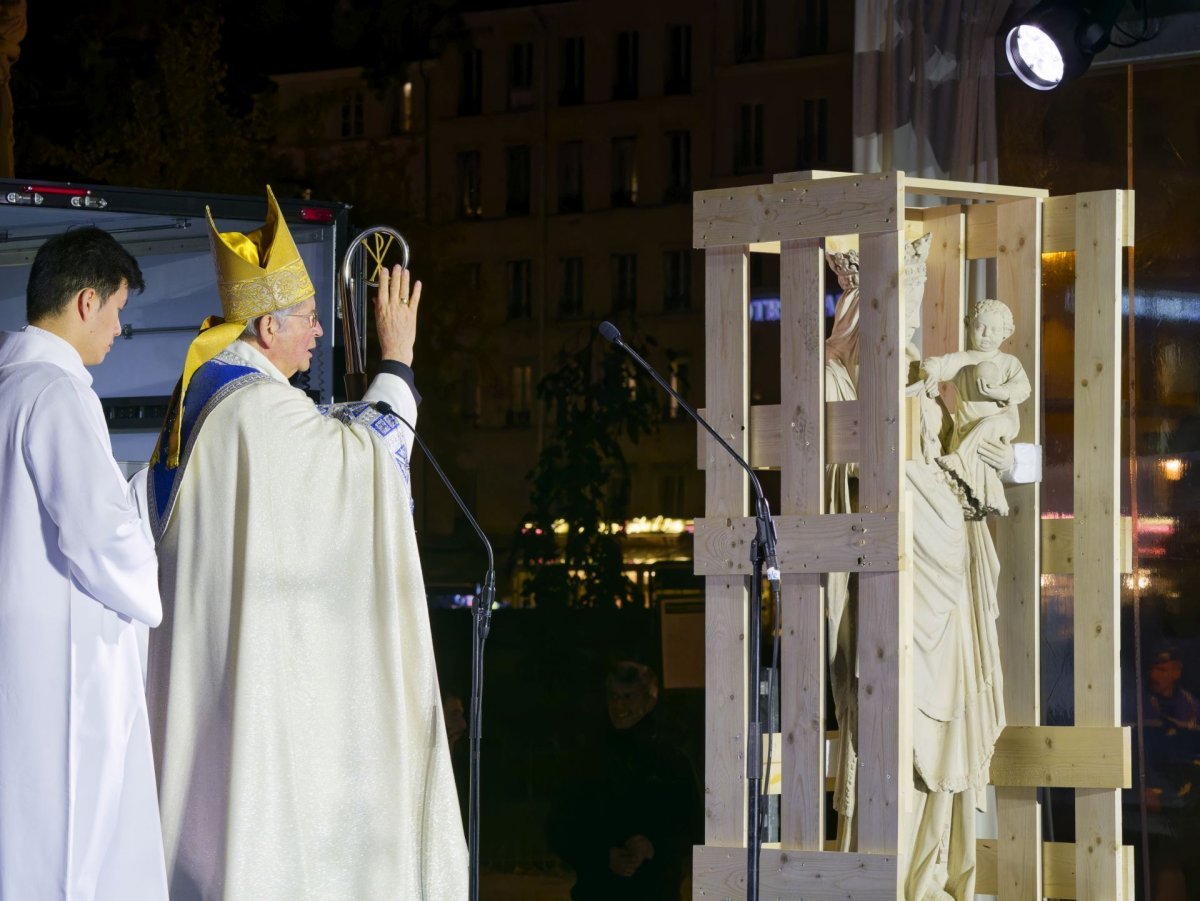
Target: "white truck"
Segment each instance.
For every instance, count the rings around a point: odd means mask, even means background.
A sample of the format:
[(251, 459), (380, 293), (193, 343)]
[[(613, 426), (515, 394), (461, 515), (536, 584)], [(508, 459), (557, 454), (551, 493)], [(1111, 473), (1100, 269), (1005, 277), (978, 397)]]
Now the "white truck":
[[(44, 240), (74, 227), (93, 224), (108, 231), (137, 258), (146, 282), (145, 292), (132, 295), (122, 317), (123, 331), (104, 363), (92, 370), (95, 390), (101, 399), (109, 425), (115, 458), (130, 470), (148, 462), (189, 343), (206, 317), (220, 314), (205, 211), (209, 207), (220, 231), (251, 231), (263, 223), (266, 212), (265, 195), (236, 196), (0, 179), (0, 330), (17, 330), (25, 325), (25, 291), (32, 260)], [(341, 251), (348, 243), (349, 205), (282, 198), (279, 203), (314, 284), (320, 318), (327, 325), (308, 372), (299, 374), (293, 382), (321, 403), (342, 395), (342, 354), (333, 352), (342, 339), (335, 315), (338, 295), (337, 274)]]

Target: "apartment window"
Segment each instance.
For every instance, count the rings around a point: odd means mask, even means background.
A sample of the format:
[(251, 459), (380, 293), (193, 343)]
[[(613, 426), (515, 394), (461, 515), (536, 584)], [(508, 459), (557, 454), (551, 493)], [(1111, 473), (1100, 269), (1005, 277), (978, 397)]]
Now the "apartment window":
[(348, 91), (343, 99), (341, 121), (341, 138), (350, 139), (361, 137), (364, 133), (364, 96), (362, 91)]
[(637, 31), (620, 32), (617, 37), (615, 63), (615, 73), (613, 91), (613, 100), (635, 99), (638, 95), (639, 57), (639, 36)]
[(687, 509), (684, 502), (685, 477), (682, 473), (674, 472), (659, 474), (659, 510), (666, 516), (684, 516)]
[(743, 104), (739, 107), (738, 128), (735, 149), (735, 168), (740, 172), (760, 171), (763, 167), (763, 131), (764, 109), (763, 104)]
[(636, 204), (638, 187), (636, 167), (636, 140), (632, 137), (613, 138), (611, 152), (611, 201), (613, 206), (631, 206)]
[(469, 48), (463, 51), (459, 111), (460, 115), (470, 115), (479, 114), (482, 110), (482, 65), (483, 61), (482, 50), (478, 48)]
[(739, 4), (736, 59), (739, 63), (762, 59), (764, 54), (765, 42), (765, 0), (740, 0)]
[(528, 319), (532, 317), (532, 295), (531, 260), (519, 260), (508, 262), (508, 304), (507, 315), (509, 320)]
[(569, 257), (562, 259), (560, 263), (561, 273), (561, 283), (559, 299), (559, 315), (563, 318), (572, 318), (581, 316), (583, 311), (583, 257)]
[(507, 421), (508, 425), (527, 425), (530, 421), (533, 402), (533, 368), (531, 364), (513, 365), (510, 372), (510, 407), (508, 411)]
[(664, 254), (664, 286), (663, 309), (667, 312), (687, 311), (691, 306), (691, 256), (688, 250), (669, 251)]
[(584, 99), (584, 37), (565, 38), (562, 44), (562, 65), (559, 98), (560, 105), (564, 106), (581, 104)]
[(801, 115), (801, 132), (799, 137), (798, 160), (798, 168), (811, 168), (828, 163), (828, 100), (824, 98), (816, 98), (803, 100)]
[(473, 423), (478, 423), (482, 417), (483, 403), (482, 380), (477, 361), (473, 366), (469, 366), (460, 384), (461, 395), (460, 400), (463, 421)]
[(413, 127), (413, 87), (412, 82), (405, 82), (393, 96), (394, 100), (391, 125), (393, 133), (404, 133), (411, 132)]
[(457, 177), (458, 187), (456, 213), (459, 218), (471, 219), (482, 217), (481, 197), (480, 156), (479, 151), (465, 151), (457, 154)]
[(611, 260), (612, 302), (612, 309), (613, 313), (624, 312), (632, 312), (636, 307), (637, 281), (637, 254), (613, 254)]
[(829, 34), (829, 0), (805, 0), (800, 6), (799, 55), (818, 55), (828, 52)]
[[(669, 375), (669, 383), (672, 389), (686, 398), (687, 392), (690, 384), (689, 361), (685, 358), (679, 358), (671, 361)], [(683, 411), (678, 401), (673, 397), (669, 397), (666, 411), (667, 419), (679, 419)]]
[(534, 48), (532, 42), (522, 42), (512, 45), (510, 52), (509, 79), (509, 109), (514, 111), (528, 109), (534, 107), (533, 78), (533, 58)]
[(692, 185), (691, 172), (691, 154), (690, 131), (672, 131), (667, 133), (667, 169), (664, 196), (664, 202), (690, 202)]
[(692, 27), (688, 25), (674, 25), (667, 28), (666, 64), (664, 94), (686, 94), (691, 92), (692, 68)]
[(529, 145), (522, 145), (507, 148), (506, 153), (507, 188), (506, 197), (506, 215), (526, 215), (530, 212), (531, 202), (531, 154)]
[(583, 145), (581, 141), (568, 141), (560, 144), (558, 151), (558, 212), (563, 213), (581, 212), (583, 208), (583, 178), (582, 153)]

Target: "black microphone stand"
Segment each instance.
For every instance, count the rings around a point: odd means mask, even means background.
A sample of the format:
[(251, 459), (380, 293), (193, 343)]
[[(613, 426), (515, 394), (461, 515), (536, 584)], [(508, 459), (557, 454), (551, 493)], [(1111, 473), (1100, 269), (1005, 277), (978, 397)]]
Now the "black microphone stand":
[(431, 465), (483, 543), (487, 553), (488, 565), (480, 597), (476, 598), (472, 606), (473, 637), (472, 646), (472, 669), (469, 728), (469, 790), (467, 835), (469, 858), (469, 901), (479, 901), (480, 811), (480, 779), (483, 672), (484, 645), (489, 632), (492, 607), (495, 596), (495, 571), (493, 551), (490, 541), (412, 424), (381, 400), (373, 405), (379, 412), (393, 415), (410, 430)]
[(760, 679), (761, 657), (760, 639), (762, 616), (762, 580), (764, 565), (773, 597), (778, 598), (780, 575), (777, 564), (775, 526), (759, 480), (749, 465), (702, 416), (638, 353), (623, 341), (617, 328), (606, 320), (598, 326), (601, 336), (623, 350), (668, 393), (699, 425), (703, 427), (746, 472), (755, 493), (756, 536), (750, 546), (753, 600), (748, 606), (747, 627), (748, 654), (747, 695), (748, 718), (746, 748), (748, 790), (747, 805), (748, 840), (746, 870), (746, 901), (759, 901), (759, 868), (762, 839), (762, 743), (763, 731), (760, 708)]

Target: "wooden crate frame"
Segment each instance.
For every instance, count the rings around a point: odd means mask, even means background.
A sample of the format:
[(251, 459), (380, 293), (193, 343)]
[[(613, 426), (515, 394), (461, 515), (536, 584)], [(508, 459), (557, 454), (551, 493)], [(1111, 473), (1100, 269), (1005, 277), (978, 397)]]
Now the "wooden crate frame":
[[(900, 172), (866, 175), (806, 171), (777, 175), (772, 183), (695, 193), (693, 247), (705, 250), (706, 417), (754, 467), (781, 469), (779, 559), (782, 575), (782, 721), (773, 776), (781, 796), (781, 843), (762, 852), (762, 897), (817, 899), (901, 899), (912, 785), (911, 687), (911, 525), (906, 515), (903, 467), (914, 415), (904, 397), (903, 313), (898, 302), (906, 235), (933, 233), (922, 314), (923, 355), (941, 354), (962, 347), (966, 260), (995, 260), (997, 295), (1013, 309), (1017, 333), (1006, 349), (1022, 360), (1034, 392), (1022, 407), (1020, 442), (1041, 443), (1041, 255), (1073, 251), (1076, 261), (1074, 520), (1041, 520), (1039, 484), (1008, 486), (1009, 516), (996, 521), (996, 546), (1001, 562), (999, 633), (1008, 726), (998, 742), (990, 774), (997, 793), (999, 839), (979, 841), (979, 891), (1015, 901), (1042, 897), (1132, 899), (1132, 854), (1121, 845), (1120, 788), (1130, 785), (1130, 734), (1120, 724), (1119, 577), (1128, 566), (1131, 537), (1119, 514), (1121, 327), (1121, 248), (1133, 242), (1133, 193), (1113, 190), (1050, 198), (1045, 190), (911, 178)], [(694, 849), (693, 898), (744, 899), (747, 577), (746, 549), (753, 532), (746, 476), (709, 437), (699, 433), (699, 464), (706, 474), (706, 516), (695, 524), (695, 568), (706, 580), (705, 844)], [(856, 853), (825, 849), (825, 711), (826, 647), (822, 573), (859, 572), (859, 713)], [(824, 240), (857, 238), (861, 261), (858, 401), (824, 403)], [(1041, 726), (1039, 671), (1041, 574), (1074, 571), (1076, 726)], [(752, 251), (781, 254), (781, 404), (749, 405), (749, 261)], [(1037, 786), (1076, 788), (1076, 844), (1042, 842)], [(824, 514), (823, 467), (840, 459), (860, 462), (859, 511), (846, 515)], [(905, 207), (906, 197), (938, 197), (948, 205)]]

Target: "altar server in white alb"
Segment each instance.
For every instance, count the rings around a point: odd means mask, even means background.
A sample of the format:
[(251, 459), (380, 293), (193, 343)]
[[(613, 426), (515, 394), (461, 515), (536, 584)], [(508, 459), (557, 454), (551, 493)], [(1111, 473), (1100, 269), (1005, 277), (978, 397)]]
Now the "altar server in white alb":
[[(150, 511), (160, 554), (165, 624), (151, 637), (149, 686), (171, 901), (462, 901), (467, 895), (466, 847), (447, 746), (408, 485), (411, 433), (393, 416), (364, 403), (318, 407), (287, 379), (307, 367), (322, 334), (312, 284), (276, 201), (269, 191), (267, 222), (250, 234), (210, 231), (223, 317), (208, 318), (191, 351), (149, 475)], [(383, 362), (365, 400), (384, 401), (411, 423), (418, 406), (411, 367), (420, 287), (398, 269), (382, 272), (375, 313)]]
[(27, 329), (0, 335), (0, 901), (160, 901), (167, 893), (145, 697), (135, 628), (158, 625), (161, 615), (155, 551), (141, 524), (136, 504), (114, 459), (102, 409), (86, 367), (101, 364), (120, 330), (119, 318), (131, 288), (142, 290), (144, 281), (135, 260), (105, 231), (84, 227), (47, 240), (34, 259), (27, 291)]

